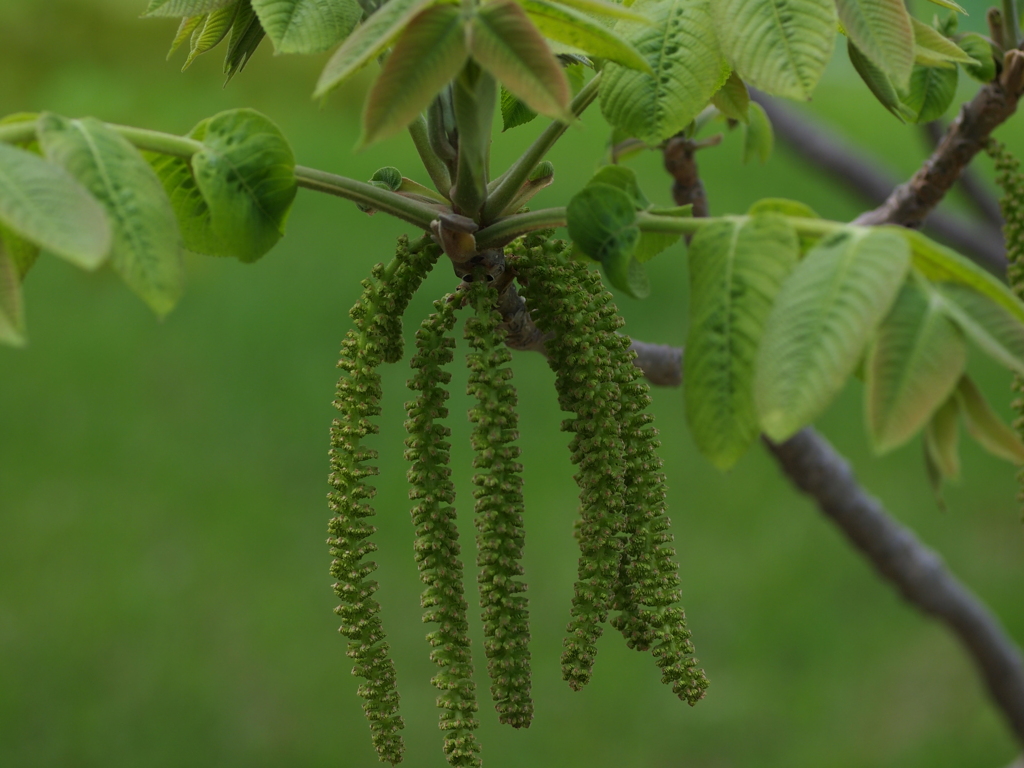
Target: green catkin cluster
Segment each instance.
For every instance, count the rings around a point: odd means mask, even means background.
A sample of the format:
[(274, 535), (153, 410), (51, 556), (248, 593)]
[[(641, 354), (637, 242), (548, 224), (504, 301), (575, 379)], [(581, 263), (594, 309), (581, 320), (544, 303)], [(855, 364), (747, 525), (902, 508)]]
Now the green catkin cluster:
[(446, 386), (452, 376), (442, 368), (452, 360), (455, 341), (449, 335), (454, 325), (456, 304), (448, 300), (440, 300), (434, 304), (435, 312), (425, 319), (416, 334), (417, 352), (410, 363), (416, 372), (407, 385), (419, 395), (405, 405), (408, 414), (405, 458), (413, 464), (408, 473), (411, 497), (416, 503), (411, 512), (416, 531), (415, 556), (425, 588), (421, 601), (425, 611), (423, 620), (439, 626), (427, 636), (432, 649), (431, 658), (441, 669), (431, 682), (441, 691), (437, 701), (441, 711), (439, 727), (446, 732), (444, 750), (449, 763), (455, 768), (480, 766), (479, 745), (475, 737), (477, 707), (467, 616), (468, 607), (464, 596), (463, 573), (454, 507), (455, 489), (450, 477), (450, 429), (438, 422), (448, 416)]
[(368, 522), (374, 511), (369, 502), (377, 490), (364, 481), (380, 471), (366, 462), (377, 460), (377, 452), (360, 444), (364, 437), (379, 432), (372, 419), (380, 414), (380, 376), (375, 370), (380, 363), (398, 361), (402, 355), (402, 316), (410, 299), (439, 255), (439, 249), (422, 241), (413, 248), (405, 237), (400, 238), (395, 258), (386, 268), (379, 264), (373, 269), (372, 280), (363, 281), (363, 294), (350, 313), (355, 325), (343, 342), (338, 366), (343, 372), (338, 383), (334, 405), (341, 414), (331, 425), (329, 508), (333, 514), (328, 527), (328, 542), (333, 560), (330, 571), (337, 582), (333, 587), (341, 602), (336, 611), (343, 621), (339, 631), (349, 639), (347, 655), (354, 660), (353, 673), (366, 681), (358, 688), (370, 726), (373, 743), (381, 761), (400, 763), (404, 746), (398, 731), (405, 726), (398, 712), (398, 697), (394, 669), (379, 614), (379, 604), (373, 596), (379, 585), (370, 578), (377, 565), (363, 559), (378, 548), (368, 539), (376, 529)]
[[(1001, 142), (990, 139), (987, 149), (995, 163), (997, 183), (1003, 191), (1000, 205), (1004, 220), (1003, 232), (1008, 262), (1007, 277), (1011, 288), (1018, 298), (1024, 301), (1024, 175), (1020, 170), (1020, 163)], [(1024, 379), (1019, 375), (1015, 375), (1012, 387), (1015, 395), (1012, 405), (1016, 415), (1013, 425), (1020, 436), (1024, 439)], [(1017, 475), (1021, 490), (1018, 495), (1018, 500), (1024, 503), (1024, 468)]]
[(517, 394), (511, 383), (510, 352), (505, 345), (500, 314), (494, 309), (498, 292), (485, 281), (469, 283), (468, 300), (477, 314), (466, 322), (465, 334), (473, 351), (466, 357), (469, 370), (468, 393), (478, 400), (469, 415), (474, 427), (471, 441), (475, 452), (473, 467), (479, 471), (474, 476), (480, 596), (492, 697), (501, 722), (517, 728), (530, 726), (533, 714), (526, 587), (520, 562), (524, 544), (522, 483), (519, 447), (512, 444), (518, 437)]
[(542, 249), (512, 245), (520, 257), (516, 266), (527, 274), (526, 298), (541, 329), (555, 334), (547, 346), (562, 407), (577, 417), (564, 423), (562, 428), (573, 433), (572, 460), (581, 468), (575, 477), (581, 489), (582, 519), (578, 528), (581, 550), (579, 574), (563, 657), (563, 674), (573, 688), (583, 687), (591, 675), (598, 636), (610, 610), (619, 612), (612, 622), (633, 649), (651, 650), (662, 672), (662, 680), (691, 705), (702, 698), (708, 684), (703, 671), (698, 669), (680, 601), (678, 574), (665, 506), (666, 490), (652, 417), (644, 411), (651, 402), (648, 386), (641, 379), (628, 338), (617, 333), (623, 323), (597, 273), (581, 265), (552, 263), (566, 248), (555, 240)]

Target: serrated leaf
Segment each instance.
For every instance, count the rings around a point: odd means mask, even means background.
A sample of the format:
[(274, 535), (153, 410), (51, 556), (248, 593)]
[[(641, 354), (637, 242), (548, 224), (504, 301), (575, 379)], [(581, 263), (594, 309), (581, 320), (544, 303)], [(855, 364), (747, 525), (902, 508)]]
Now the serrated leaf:
[(957, 63), (979, 65), (978, 61), (969, 56), (954, 43), (931, 26), (912, 18), (914, 33), (914, 50), (915, 60), (918, 64), (926, 66), (951, 68)]
[(801, 100), (809, 99), (833, 51), (837, 22), (834, 0), (717, 0), (711, 4), (715, 19), (715, 30), (726, 58), (743, 81), (771, 94)]
[(204, 143), (204, 149), (193, 156), (191, 164), (178, 158), (159, 156), (151, 161), (160, 178), (176, 212), (186, 248), (195, 252), (215, 256), (233, 256), (245, 262), (256, 261), (280, 239), (296, 190), (294, 157), (288, 143), (274, 124), (258, 112), (243, 109), (225, 112), (203, 121), (190, 133), (190, 137)]
[(967, 430), (976, 441), (990, 454), (1016, 464), (1024, 464), (1024, 444), (1013, 430), (1001, 421), (986, 401), (978, 388), (969, 377), (963, 376), (956, 391), (957, 400), (964, 418)]
[(958, 449), (959, 433), (957, 421), (959, 411), (956, 394), (949, 397), (933, 414), (926, 427), (924, 437), (926, 454), (943, 477), (953, 480), (958, 479), (960, 472), (960, 463)]
[(478, 63), (535, 112), (565, 122), (571, 122), (572, 117), (568, 110), (570, 98), (570, 86), (560, 64), (551, 51), (541, 34), (522, 8), (511, 0), (496, 0), (483, 6), (473, 17), (468, 28), (468, 42), (470, 53)]
[(909, 108), (904, 105), (899, 94), (888, 75), (876, 66), (862, 54), (851, 41), (847, 45), (848, 55), (855, 70), (878, 102), (903, 123), (909, 118)]
[(574, 47), (596, 57), (604, 58), (630, 68), (653, 74), (649, 64), (630, 43), (611, 30), (578, 11), (546, 0), (518, 0), (531, 20), (545, 37)]
[(184, 276), (180, 235), (174, 213), (160, 181), (150, 166), (127, 140), (96, 119), (71, 120), (52, 114), (44, 114), (39, 121), (40, 142), (48, 159), (64, 167), (105, 207), (113, 229), (113, 238), (110, 257), (113, 268), (133, 292), (140, 296), (157, 314), (164, 315), (172, 309), (183, 292)]
[(973, 78), (983, 83), (991, 82), (996, 77), (996, 67), (991, 44), (983, 37), (977, 33), (969, 32), (959, 37), (958, 42), (959, 47), (972, 58), (980, 63), (976, 65), (970, 64), (964, 64), (964, 70)]
[(21, 291), (21, 283), (18, 266), (8, 250), (5, 238), (0, 233), (0, 343), (16, 347), (24, 346), (26, 342), (24, 331), (24, 312)]
[(236, 0), (152, 0), (143, 15), (145, 17), (184, 17), (205, 14), (236, 2)]
[(914, 123), (926, 123), (941, 117), (949, 107), (955, 97), (958, 80), (958, 71), (955, 67), (947, 68), (926, 67), (916, 63), (911, 78), (910, 91), (901, 98), (906, 108), (904, 114)]
[(238, 13), (240, 3), (236, 1), (235, 3), (213, 11), (207, 15), (201, 28), (195, 30), (192, 37), (191, 49), (182, 70), (188, 68), (198, 56), (214, 48), (227, 36)]
[(744, 130), (744, 139), (743, 162), (745, 164), (755, 157), (763, 164), (769, 159), (773, 148), (774, 138), (773, 130), (770, 121), (761, 105), (754, 102), (749, 105), (749, 118)]
[(623, 3), (611, 2), (604, 0), (555, 0), (557, 3), (599, 18), (616, 19), (646, 23), (648, 18), (639, 12)]
[(445, 4), (429, 6), (410, 21), (400, 35), (366, 101), (363, 116), (363, 133), (359, 145), (366, 146), (402, 131), (426, 108), (441, 89), (460, 71), (468, 56), (464, 18), (458, 6)]
[(746, 86), (735, 72), (730, 72), (729, 77), (721, 87), (712, 97), (712, 104), (727, 118), (744, 123), (748, 121), (748, 112), (750, 101), (749, 93)]
[(185, 41), (189, 39), (198, 27), (205, 21), (205, 15), (197, 15), (183, 18), (179, 26), (178, 30), (167, 54), (168, 61)]
[(649, 292), (649, 286), (643, 266), (634, 258), (633, 253), (641, 234), (636, 224), (636, 211), (634, 200), (620, 188), (604, 183), (590, 183), (569, 201), (566, 216), (569, 233), (576, 247), (590, 258), (601, 262), (610, 284), (635, 298), (644, 298)]
[(0, 143), (0, 222), (22, 237), (85, 269), (93, 269), (102, 264), (109, 254), (112, 232), (104, 208), (65, 170), (47, 162), (31, 152)]
[(856, 368), (871, 337), (890, 308), (910, 267), (910, 252), (904, 239), (886, 229), (849, 226), (823, 239), (796, 268), (781, 289), (766, 325), (757, 361), (755, 396), (762, 428), (774, 441), (784, 441), (819, 415), (830, 403)]
[(500, 96), (500, 105), (504, 131), (529, 123), (537, 117), (537, 113), (530, 109), (517, 97), (502, 86)]
[(868, 356), (866, 371), (865, 406), (869, 433), (874, 449), (879, 453), (884, 453), (904, 443), (926, 424), (934, 411), (951, 395), (963, 373), (967, 358), (967, 346), (961, 331), (949, 318), (942, 299), (937, 293), (912, 279), (905, 283), (879, 329)]
[(265, 32), (250, 2), (244, 2), (240, 8), (230, 32), (224, 64), (224, 72), (227, 76), (228, 83), (234, 75), (243, 69), (265, 36)]
[(370, 16), (347, 38), (330, 59), (321, 74), (314, 93), (316, 99), (324, 96), (385, 50), (403, 30), (410, 20), (425, 8), (433, 4), (437, 0), (389, 0)]
[(1024, 376), (1024, 324), (1002, 306), (983, 294), (968, 286), (950, 283), (940, 283), (935, 287), (944, 300), (944, 310), (982, 350), (1006, 367)]
[(983, 294), (1005, 309), (1020, 323), (1024, 323), (1024, 306), (1008, 287), (976, 264), (953, 250), (930, 239), (918, 231), (903, 227), (885, 227), (904, 238), (912, 248), (914, 268), (930, 280), (937, 283), (950, 283), (966, 285)]
[(851, 42), (866, 58), (887, 75), (898, 89), (904, 90), (908, 87), (914, 62), (914, 30), (903, 0), (836, 0), (839, 18)]
[(753, 392), (755, 361), (764, 326), (781, 285), (800, 257), (796, 232), (781, 215), (767, 214), (726, 220), (705, 226), (695, 235), (689, 246), (691, 295), (689, 336), (685, 348), (684, 398), (687, 418), (697, 446), (720, 470), (730, 468), (760, 432)]
[(647, 209), (651, 204), (640, 188), (636, 174), (632, 169), (618, 165), (604, 165), (597, 170), (588, 182), (588, 186), (592, 184), (605, 184), (615, 187), (627, 194), (636, 209)]
[(356, 0), (252, 0), (252, 6), (259, 17), (261, 24), (278, 52), (309, 54), (325, 51), (348, 36), (362, 18), (362, 9)]
[(600, 95), (601, 110), (608, 121), (638, 139), (654, 146), (685, 128), (706, 105), (725, 80), (727, 73), (715, 40), (708, 0), (637, 0), (633, 7), (651, 20), (650, 24), (619, 22), (614, 29), (634, 45), (655, 72), (653, 76), (612, 63), (605, 67)]

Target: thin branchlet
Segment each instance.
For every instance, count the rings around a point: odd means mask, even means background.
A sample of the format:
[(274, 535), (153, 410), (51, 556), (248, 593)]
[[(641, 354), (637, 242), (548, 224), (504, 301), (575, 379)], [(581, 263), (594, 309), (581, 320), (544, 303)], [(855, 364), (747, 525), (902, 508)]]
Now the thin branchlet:
[(343, 372), (338, 382), (334, 404), (341, 415), (332, 422), (331, 433), (329, 507), (333, 515), (328, 526), (334, 589), (341, 602), (336, 611), (343, 621), (339, 631), (349, 639), (347, 655), (354, 660), (353, 674), (365, 678), (357, 692), (365, 699), (364, 711), (370, 723), (373, 744), (381, 760), (395, 764), (401, 762), (404, 746), (398, 731), (405, 726), (398, 712), (399, 701), (393, 664), (379, 614), (379, 604), (373, 596), (379, 584), (370, 577), (378, 565), (363, 559), (378, 549), (370, 539), (376, 528), (368, 522), (374, 513), (370, 502), (377, 490), (365, 480), (379, 473), (378, 468), (367, 463), (377, 459), (377, 452), (361, 444), (364, 438), (379, 431), (373, 420), (380, 412), (380, 377), (376, 370), (380, 363), (398, 361), (402, 355), (402, 315), (410, 299), (440, 253), (433, 244), (410, 248), (407, 238), (401, 238), (394, 260), (385, 268), (382, 264), (374, 268), (372, 280), (363, 281), (363, 295), (350, 312), (355, 325), (343, 342), (338, 366)]
[(435, 311), (424, 320), (416, 334), (417, 352), (410, 361), (415, 373), (408, 383), (410, 389), (418, 393), (415, 399), (405, 404), (408, 415), (405, 459), (413, 463), (407, 474), (411, 486), (412, 516), (416, 531), (414, 550), (422, 581), (426, 586), (420, 599), (425, 611), (423, 620), (438, 626), (426, 636), (432, 648), (431, 658), (440, 668), (432, 682), (441, 692), (436, 701), (441, 709), (439, 727), (446, 732), (443, 752), (452, 768), (478, 768), (480, 747), (475, 737), (477, 705), (467, 615), (468, 607), (464, 596), (463, 571), (454, 504), (455, 489), (451, 479), (449, 429), (439, 422), (448, 416), (446, 387), (452, 376), (442, 368), (452, 361), (455, 342), (449, 335), (455, 323), (456, 302), (440, 300), (434, 303)]
[(518, 439), (517, 393), (512, 383), (511, 354), (505, 345), (500, 313), (495, 310), (498, 294), (490, 284), (482, 280), (468, 284), (468, 301), (476, 312), (466, 323), (466, 336), (473, 351), (466, 356), (469, 373), (468, 393), (478, 401), (468, 414), (474, 426), (472, 437), (474, 452), (476, 515), (480, 596), (492, 697), (501, 722), (517, 728), (530, 726), (534, 710), (531, 694), (531, 683), (527, 597), (521, 561), (525, 536), (523, 526), (522, 465), (518, 461), (520, 450), (513, 442)]
[[(1024, 175), (1020, 170), (1020, 163), (1001, 142), (990, 139), (986, 149), (994, 161), (996, 170), (996, 181), (1003, 193), (999, 204), (1003, 218), (1003, 231), (1008, 262), (1007, 273), (1009, 285), (1018, 298), (1024, 300)], [(1019, 435), (1024, 439), (1024, 378), (1016, 374), (1011, 388), (1015, 394), (1012, 404), (1015, 414), (1013, 425)], [(1016, 473), (1021, 490), (1018, 494), (1018, 500), (1024, 504), (1024, 468)]]

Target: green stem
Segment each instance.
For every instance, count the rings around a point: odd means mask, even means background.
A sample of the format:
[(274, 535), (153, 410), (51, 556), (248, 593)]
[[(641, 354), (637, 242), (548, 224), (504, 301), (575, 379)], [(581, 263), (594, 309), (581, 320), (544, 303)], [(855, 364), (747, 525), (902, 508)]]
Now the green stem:
[(446, 165), (435, 153), (430, 143), (426, 119), (421, 115), (410, 125), (408, 130), (422, 162), (436, 189), (447, 199), (450, 194), (451, 186), (451, 179), (449, 171)]
[[(494, 221), (505, 211), (529, 176), (570, 125), (559, 121), (553, 121), (509, 169), (498, 184), (489, 194), (483, 213), (483, 222), (488, 223)], [(601, 76), (599, 72), (583, 87), (570, 104), (569, 111), (578, 118), (597, 97)]]
[(497, 83), (492, 76), (470, 59), (453, 83), (453, 104), (458, 134), (458, 153), (456, 183), (452, 199), (456, 212), (478, 221), (486, 200), (492, 123), (497, 100)]
[(517, 237), (530, 231), (566, 226), (566, 207), (539, 209), (538, 210), (506, 217), (477, 232), (475, 236), (478, 249), (482, 250), (487, 248), (498, 247), (512, 241)]
[[(430, 222), (437, 217), (436, 211), (426, 205), (369, 184), (338, 175), (302, 166), (295, 166), (297, 186), (341, 197), (375, 208), (421, 228), (429, 230)], [(205, 147), (203, 143), (189, 138), (141, 128), (112, 124), (107, 125), (139, 149), (187, 159)], [(0, 143), (25, 143), (37, 139), (35, 120), (0, 126)]]
[(1003, 39), (1002, 43), (1004, 50), (1008, 51), (1017, 48), (1020, 41), (1019, 36), (1020, 29), (1017, 8), (1017, 0), (1002, 0)]
[[(711, 224), (736, 217), (713, 217), (699, 218), (664, 216), (641, 211), (637, 213), (636, 224), (639, 229), (644, 232), (685, 235), (690, 235)], [(847, 225), (842, 223), (813, 218), (787, 217), (787, 222), (792, 225), (799, 235), (811, 237), (821, 237)]]

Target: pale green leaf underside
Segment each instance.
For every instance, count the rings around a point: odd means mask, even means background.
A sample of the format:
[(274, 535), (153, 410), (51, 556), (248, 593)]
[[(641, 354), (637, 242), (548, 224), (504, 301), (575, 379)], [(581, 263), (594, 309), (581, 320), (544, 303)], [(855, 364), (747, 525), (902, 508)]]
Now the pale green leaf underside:
[(910, 279), (901, 289), (890, 311), (883, 321), (871, 349), (866, 367), (866, 411), (869, 433), (876, 451), (883, 453), (903, 444), (928, 422), (932, 414), (950, 396), (962, 374), (967, 360), (967, 347), (961, 331), (949, 318), (943, 307), (944, 302), (935, 292)]
[(27, 151), (0, 142), (0, 222), (22, 237), (83, 268), (95, 269), (107, 258), (111, 244), (111, 229), (103, 207), (66, 171)]
[(918, 63), (928, 66), (940, 66), (952, 67), (955, 63), (972, 64), (976, 65), (980, 63), (968, 55), (954, 43), (932, 27), (916, 19), (912, 19), (915, 43), (915, 59)]
[(906, 108), (903, 113), (915, 123), (928, 123), (942, 116), (948, 109), (955, 95), (958, 82), (958, 71), (955, 67), (947, 69), (943, 68), (926, 67), (916, 63), (911, 78), (909, 92), (901, 99)]
[(1006, 309), (968, 286), (948, 283), (938, 285), (937, 289), (943, 298), (945, 310), (979, 348), (1003, 365), (1024, 376), (1024, 324)]
[(731, 72), (728, 79), (712, 97), (712, 103), (725, 116), (730, 119), (745, 123), (747, 123), (750, 100), (749, 93), (745, 85), (735, 72)]
[(837, 29), (837, 15), (833, 0), (715, 0), (711, 5), (715, 20), (715, 30), (726, 58), (745, 82), (772, 94), (800, 100), (809, 99), (832, 53)]
[(960, 5), (952, 0), (928, 0), (932, 3), (941, 7), (956, 11), (965, 15), (968, 15), (966, 10)]
[(383, 139), (402, 130), (426, 108), (441, 89), (459, 72), (468, 57), (463, 17), (459, 9), (452, 5), (436, 5), (427, 8), (411, 20), (396, 42), (367, 100), (363, 118), (362, 146)]
[(719, 222), (701, 229), (693, 239), (688, 252), (691, 284), (690, 330), (685, 349), (684, 395), (687, 419), (698, 448), (721, 470), (731, 467), (760, 432), (753, 394), (755, 360), (763, 329), (779, 289), (799, 258), (799, 241), (793, 228), (780, 216), (769, 213)]
[(633, 8), (628, 7), (621, 3), (604, 0), (554, 0), (557, 4), (569, 7), (593, 16), (611, 19), (622, 19), (642, 22), (646, 20), (643, 14), (639, 13)]
[(957, 397), (953, 395), (935, 411), (927, 425), (924, 434), (925, 448), (930, 458), (943, 477), (951, 479), (958, 479), (960, 472), (960, 463), (958, 450), (959, 432), (957, 423), (959, 411)]
[(252, 6), (259, 18), (261, 24), (278, 52), (309, 54), (325, 51), (351, 33), (362, 16), (362, 10), (356, 0), (252, 0)]
[(891, 231), (848, 226), (821, 241), (797, 267), (782, 288), (766, 325), (757, 363), (755, 397), (763, 430), (775, 441), (785, 440), (812, 421), (832, 402), (858, 364), (868, 342), (891, 305), (910, 266), (910, 254), (905, 241)]
[(0, 344), (19, 347), (25, 345), (23, 306), (21, 292), (21, 284), (18, 267), (8, 250), (5, 240), (0, 235)]
[(571, 96), (570, 86), (562, 68), (539, 31), (519, 4), (510, 0), (498, 0), (483, 6), (472, 19), (469, 26), (469, 49), (474, 59), (512, 93), (538, 114), (568, 122), (573, 119), (567, 109)]
[(908, 86), (914, 61), (914, 30), (903, 0), (837, 0), (838, 15), (851, 41), (865, 56), (888, 76), (898, 88), (905, 90)]
[(238, 13), (239, 7), (237, 2), (231, 5), (220, 8), (207, 15), (201, 28), (197, 28), (192, 37), (190, 50), (183, 69), (187, 69), (197, 57), (216, 47), (228, 34)]
[(328, 62), (321, 74), (315, 90), (315, 97), (322, 97), (345, 80), (386, 49), (413, 17), (437, 0), (390, 0), (375, 12), (345, 40)]
[(855, 70), (881, 105), (883, 106), (902, 122), (906, 122), (908, 109), (904, 104), (899, 93), (888, 76), (872, 62), (854, 45), (852, 41), (848, 41), (847, 49), (850, 60)]
[(537, 27), (545, 37), (574, 47), (596, 57), (605, 58), (633, 69), (651, 72), (649, 64), (631, 44), (606, 27), (579, 12), (546, 0), (519, 0), (520, 4)]
[(707, 104), (728, 75), (715, 40), (708, 0), (638, 0), (632, 8), (649, 18), (652, 23), (644, 25), (621, 21), (614, 28), (642, 54), (654, 72), (654, 76), (615, 64), (606, 65), (600, 98), (601, 110), (608, 121), (632, 136), (654, 146), (686, 127)]
[(146, 301), (156, 313), (163, 315), (172, 309), (183, 291), (184, 279), (180, 235), (174, 213), (158, 177), (130, 143), (111, 129), (95, 119), (70, 120), (54, 115), (44, 115), (39, 122), (40, 141), (48, 158), (62, 166), (78, 179), (106, 209), (113, 228), (111, 265), (133, 291)]
[(961, 380), (956, 393), (958, 404), (965, 420), (965, 426), (973, 438), (987, 451), (993, 455), (1016, 464), (1024, 464), (1024, 447), (1018, 435), (997, 416), (972, 380), (965, 375)]
[(193, 16), (207, 13), (232, 4), (237, 0), (152, 0), (143, 16), (166, 17), (182, 17)]

